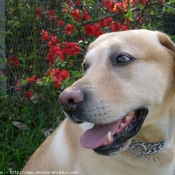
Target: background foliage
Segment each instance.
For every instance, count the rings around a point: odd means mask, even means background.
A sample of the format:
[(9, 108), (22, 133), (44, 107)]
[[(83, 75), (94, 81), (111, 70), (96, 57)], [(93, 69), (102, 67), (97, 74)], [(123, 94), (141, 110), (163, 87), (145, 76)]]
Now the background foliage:
[(5, 0), (5, 6), (6, 10), (4, 19), (0, 22), (5, 23), (5, 31), (0, 31), (1, 36), (5, 36), (6, 47), (0, 46), (0, 49), (6, 53), (6, 58), (1, 55), (0, 64), (5, 65), (1, 67), (0, 82), (6, 82), (6, 89), (1, 86), (0, 93), (0, 171), (5, 172), (10, 172), (10, 170), (15, 170), (20, 171), (30, 156), (43, 141), (60, 123), (64, 118), (63, 114), (58, 103), (58, 95), (63, 89), (70, 85), (77, 79), (81, 77), (81, 63), (89, 43), (103, 33), (141, 28), (153, 30), (160, 30), (171, 35), (174, 40), (175, 30), (175, 9), (173, 0), (166, 1), (162, 0), (124, 0), (122, 1), (108, 0), (97, 1), (93, 0), (56, 0), (52, 1), (38, 0)]

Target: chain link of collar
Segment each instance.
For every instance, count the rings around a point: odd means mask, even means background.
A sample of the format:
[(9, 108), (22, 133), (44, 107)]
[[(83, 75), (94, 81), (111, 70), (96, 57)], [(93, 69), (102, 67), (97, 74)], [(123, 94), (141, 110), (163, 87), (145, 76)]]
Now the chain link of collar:
[[(131, 148), (131, 153), (134, 157), (139, 158), (140, 158), (146, 155), (151, 154), (157, 153), (159, 152), (165, 147), (166, 143), (166, 142), (161, 141), (163, 142), (151, 143), (146, 143), (133, 140), (129, 146), (130, 150)], [(139, 152), (138, 153), (138, 148), (141, 151)]]

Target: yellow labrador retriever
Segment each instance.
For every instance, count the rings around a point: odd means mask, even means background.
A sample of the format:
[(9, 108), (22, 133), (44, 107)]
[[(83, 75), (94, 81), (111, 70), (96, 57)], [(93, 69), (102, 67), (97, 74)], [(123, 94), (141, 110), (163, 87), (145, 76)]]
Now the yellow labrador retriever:
[(175, 46), (168, 36), (160, 32), (155, 32), (147, 30), (130, 30), (132, 31), (115, 32), (102, 35), (89, 46), (88, 51), (83, 62), (84, 73), (83, 77), (61, 93), (59, 97), (59, 101), (62, 106), (64, 112), (69, 119), (65, 119), (55, 132), (50, 136), (46, 140), (37, 150), (23, 169), (22, 174), (28, 171), (39, 174), (68, 174), (91, 175), (173, 175), (175, 170), (175, 145), (174, 140), (175, 102)]

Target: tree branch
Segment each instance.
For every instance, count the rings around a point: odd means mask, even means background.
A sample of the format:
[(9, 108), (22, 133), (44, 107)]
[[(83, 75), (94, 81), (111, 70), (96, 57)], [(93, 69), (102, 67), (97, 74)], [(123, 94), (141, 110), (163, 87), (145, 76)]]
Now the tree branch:
[[(105, 17), (90, 21), (84, 22), (83, 22), (80, 24), (76, 26), (73, 27), (76, 28), (84, 26), (88, 24), (93, 24), (105, 19), (112, 17), (114, 17), (120, 14), (125, 14), (128, 12), (123, 13), (119, 12), (117, 12), (106, 16)], [(135, 28), (139, 21), (143, 16), (146, 9), (151, 6), (158, 4), (158, 5), (163, 6), (163, 2), (162, 4), (161, 0), (155, 1), (156, 2), (152, 2), (149, 0), (146, 3), (146, 4), (141, 12), (141, 14), (135, 23), (133, 28)], [(64, 28), (59, 28), (61, 29), (52, 30), (54, 29), (48, 29), (49, 32), (53, 32), (53, 33), (64, 30)], [(130, 11), (140, 10), (140, 7), (136, 7), (129, 10), (132, 10)], [(120, 7), (119, 8), (122, 10)]]
[(141, 14), (136, 21), (133, 27), (133, 29), (137, 26), (140, 20), (144, 15), (145, 12), (148, 7), (152, 6), (157, 4), (162, 6), (163, 3), (159, 0), (155, 2), (151, 3), (151, 0), (148, 0), (145, 5), (142, 11), (141, 10)]

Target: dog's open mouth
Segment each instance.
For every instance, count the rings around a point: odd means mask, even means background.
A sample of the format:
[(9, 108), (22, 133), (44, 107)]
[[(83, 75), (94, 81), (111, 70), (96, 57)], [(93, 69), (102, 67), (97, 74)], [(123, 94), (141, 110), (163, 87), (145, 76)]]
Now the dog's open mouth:
[(125, 145), (126, 141), (134, 136), (138, 133), (141, 128), (144, 121), (147, 115), (148, 111), (145, 107), (140, 109), (136, 110), (130, 112), (121, 119), (115, 122), (108, 124), (103, 125), (99, 125), (95, 124), (94, 127), (88, 130), (81, 136), (80, 141), (82, 146), (89, 149), (94, 149), (94, 151), (100, 154), (105, 155), (113, 155), (117, 153), (125, 147)]

